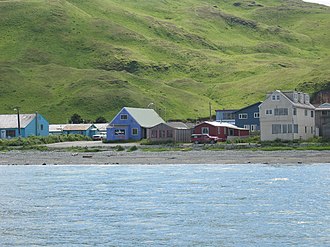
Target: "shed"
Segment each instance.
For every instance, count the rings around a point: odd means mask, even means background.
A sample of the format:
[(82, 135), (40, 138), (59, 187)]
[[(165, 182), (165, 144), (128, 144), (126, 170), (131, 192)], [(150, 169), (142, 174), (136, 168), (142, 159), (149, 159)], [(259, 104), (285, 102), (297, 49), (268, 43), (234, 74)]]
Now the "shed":
[(181, 122), (169, 122), (167, 123), (161, 123), (147, 130), (147, 139), (157, 142), (164, 142), (168, 141), (179, 142), (185, 143), (183, 142), (190, 142), (191, 135), (193, 131), (193, 126), (192, 124), (188, 124)]
[(96, 133), (97, 129), (95, 125), (93, 124), (68, 124), (63, 127), (63, 134), (77, 134), (84, 135), (90, 137), (91, 137)]

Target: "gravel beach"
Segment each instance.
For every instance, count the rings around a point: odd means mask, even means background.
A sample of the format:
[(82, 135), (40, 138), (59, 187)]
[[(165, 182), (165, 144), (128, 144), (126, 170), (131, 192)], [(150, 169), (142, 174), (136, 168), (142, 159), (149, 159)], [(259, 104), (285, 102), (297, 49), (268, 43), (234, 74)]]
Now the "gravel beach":
[(133, 164), (143, 164), (147, 165), (154, 164), (240, 164), (247, 164), (251, 163), (258, 164), (302, 164), (325, 163), (330, 163), (330, 151), (249, 151), (235, 150), (213, 151), (200, 150), (192, 151), (176, 151), (154, 152), (147, 152), (139, 150), (133, 152), (108, 150), (106, 151), (89, 153), (87, 152), (79, 153), (57, 150), (52, 151), (18, 151), (0, 152), (0, 165), (95, 165), (93, 164), (104, 165)]

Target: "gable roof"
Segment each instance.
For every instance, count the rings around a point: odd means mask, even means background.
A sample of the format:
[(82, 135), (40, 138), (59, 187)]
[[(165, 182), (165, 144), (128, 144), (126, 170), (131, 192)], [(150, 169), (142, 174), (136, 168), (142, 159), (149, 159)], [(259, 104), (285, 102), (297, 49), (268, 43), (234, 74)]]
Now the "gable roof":
[(178, 129), (192, 129), (193, 127), (193, 125), (191, 124), (180, 122), (168, 122), (165, 124), (173, 128)]
[(165, 121), (159, 116), (155, 110), (151, 109), (142, 108), (138, 108), (124, 107), (120, 112), (119, 114), (125, 109), (132, 118), (142, 127), (146, 128), (150, 128), (156, 125), (161, 123), (165, 123)]
[(68, 124), (63, 127), (63, 131), (85, 131), (94, 126), (95, 127), (93, 124)]
[(49, 127), (49, 132), (62, 132), (64, 127), (65, 127), (65, 124), (50, 124)]
[(238, 126), (225, 122), (219, 122), (215, 121), (209, 122), (211, 121), (206, 121), (197, 125), (206, 124), (207, 124), (217, 127), (224, 127), (240, 130), (246, 130), (248, 129), (238, 127)]
[(94, 126), (100, 131), (106, 131), (107, 125), (108, 127), (108, 123), (98, 123), (96, 124), (95, 122)]
[[(10, 114), (6, 115), (0, 115), (0, 128), (5, 129), (14, 128), (18, 128), (18, 123), (17, 114)], [(20, 128), (24, 128), (28, 126), (32, 120), (36, 117), (36, 114), (20, 114)]]
[(248, 108), (250, 108), (256, 105), (260, 106), (259, 105), (263, 102), (260, 101), (258, 102), (257, 102), (253, 104), (242, 108), (234, 112), (235, 113), (237, 113), (243, 111)]
[(310, 103), (306, 103), (294, 102), (288, 95), (291, 93), (301, 93), (303, 92), (291, 91), (283, 92), (279, 90), (276, 90), (272, 92), (268, 94), (267, 93), (266, 100), (262, 102), (259, 106), (263, 105), (274, 93), (278, 93), (279, 94), (293, 105), (294, 107), (301, 108), (313, 109), (314, 111), (315, 107)]
[(324, 103), (320, 105), (315, 109), (319, 111), (322, 110), (330, 110), (330, 103)]

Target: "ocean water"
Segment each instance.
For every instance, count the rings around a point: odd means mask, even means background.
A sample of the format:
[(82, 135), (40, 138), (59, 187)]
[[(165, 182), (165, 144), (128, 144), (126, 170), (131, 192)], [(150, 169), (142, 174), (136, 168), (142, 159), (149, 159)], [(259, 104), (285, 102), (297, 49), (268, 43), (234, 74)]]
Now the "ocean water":
[(280, 165), (276, 166), (256, 164), (243, 165), (152, 165), (82, 166), (0, 166), (0, 246), (166, 246), (300, 246), (330, 246), (330, 178), (329, 174), (330, 164), (292, 165)]

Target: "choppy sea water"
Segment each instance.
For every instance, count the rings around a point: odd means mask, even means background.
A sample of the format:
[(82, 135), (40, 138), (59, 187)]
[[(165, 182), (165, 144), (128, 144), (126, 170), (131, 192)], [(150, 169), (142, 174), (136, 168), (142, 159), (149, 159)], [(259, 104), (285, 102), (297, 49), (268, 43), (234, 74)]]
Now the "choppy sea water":
[(273, 246), (330, 246), (330, 189), (329, 164), (297, 165), (281, 165), (277, 166), (248, 164), (250, 165), (153, 165), (87, 166), (0, 166), (0, 246)]

